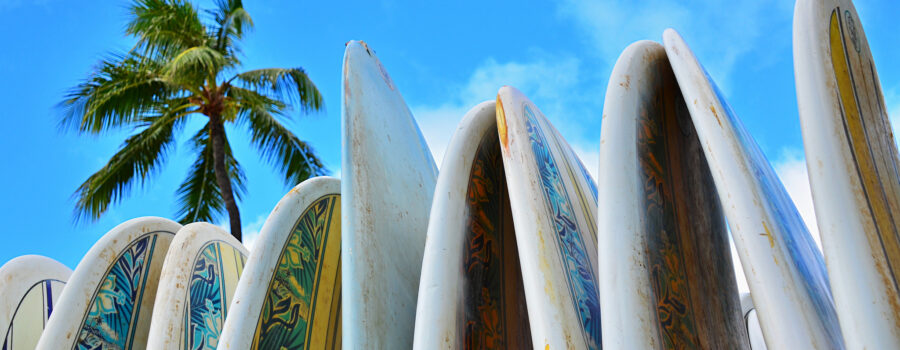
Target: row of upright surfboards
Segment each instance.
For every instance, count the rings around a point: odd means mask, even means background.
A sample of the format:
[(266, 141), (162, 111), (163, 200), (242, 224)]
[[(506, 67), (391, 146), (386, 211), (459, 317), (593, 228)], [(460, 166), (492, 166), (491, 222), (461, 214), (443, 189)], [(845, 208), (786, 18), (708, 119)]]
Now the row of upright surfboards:
[[(619, 56), (609, 81), (602, 118), (599, 179), (596, 184), (569, 145), (536, 106), (514, 87), (501, 87), (496, 98), (476, 105), (463, 117), (446, 150), (440, 173), (402, 95), (365, 42), (348, 42), (343, 65), (342, 179), (312, 178), (294, 188), (273, 208), (251, 252), (216, 226), (200, 222), (183, 226), (163, 218), (140, 218), (122, 223), (100, 239), (73, 271), (50, 259), (36, 256), (17, 257), (0, 268), (0, 328), (4, 349), (455, 349), (459, 348), (612, 349), (840, 349), (900, 349), (900, 232), (900, 175), (897, 152), (869, 47), (850, 0), (798, 0), (795, 11), (794, 52), (800, 118), (824, 258), (773, 170), (680, 35), (670, 28), (663, 35), (663, 45), (645, 40), (632, 44)], [(735, 245), (752, 293), (739, 296), (728, 241)]]

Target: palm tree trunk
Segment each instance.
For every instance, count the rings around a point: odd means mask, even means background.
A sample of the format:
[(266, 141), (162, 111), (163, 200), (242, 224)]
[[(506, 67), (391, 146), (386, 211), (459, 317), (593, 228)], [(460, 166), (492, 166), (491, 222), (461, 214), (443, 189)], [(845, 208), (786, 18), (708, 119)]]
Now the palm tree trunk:
[(225, 133), (223, 123), (219, 114), (214, 114), (209, 116), (210, 122), (210, 138), (212, 142), (214, 173), (215, 171), (216, 180), (225, 203), (226, 209), (229, 215), (230, 229), (231, 233), (238, 241), (242, 241), (242, 234), (240, 214), (234, 198), (234, 194), (232, 188), (226, 165), (225, 156)]

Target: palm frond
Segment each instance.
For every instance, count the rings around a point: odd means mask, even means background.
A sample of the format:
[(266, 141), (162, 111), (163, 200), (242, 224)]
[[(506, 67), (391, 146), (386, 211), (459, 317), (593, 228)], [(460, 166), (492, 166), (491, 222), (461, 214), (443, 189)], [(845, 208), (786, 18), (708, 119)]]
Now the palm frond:
[(76, 209), (76, 221), (88, 218), (96, 220), (106, 211), (111, 203), (116, 203), (124, 197), (136, 181), (142, 186), (150, 175), (164, 162), (173, 144), (174, 132), (183, 125), (184, 116), (193, 112), (186, 100), (182, 99), (180, 104), (169, 106), (161, 114), (142, 118), (140, 126), (143, 130), (127, 138), (123, 145), (111, 158), (104, 167), (89, 177), (74, 193), (77, 198)]
[(293, 186), (311, 177), (325, 175), (327, 174), (327, 170), (310, 145), (301, 140), (276, 119), (277, 108), (270, 104), (259, 102), (268, 99), (252, 91), (237, 88), (238, 93), (234, 95), (241, 96), (238, 116), (238, 120), (248, 126), (251, 132), (251, 140), (264, 158), (275, 166), (285, 179), (286, 185)]
[(208, 39), (207, 30), (201, 21), (195, 8), (189, 1), (179, 0), (135, 0), (130, 9), (132, 17), (126, 28), (126, 34), (135, 36), (138, 40), (135, 48), (149, 56), (158, 56), (169, 57), (188, 48), (203, 45)]
[(205, 78), (215, 78), (221, 69), (229, 65), (228, 61), (222, 54), (211, 48), (206, 46), (195, 46), (183, 51), (167, 62), (163, 69), (164, 74), (168, 78), (190, 86), (195, 86), (202, 85)]
[(125, 55), (113, 55), (101, 61), (98, 67), (86, 80), (69, 91), (60, 105), (64, 112), (61, 122), (62, 129), (71, 128), (82, 132), (99, 133), (105, 130), (133, 124), (140, 121), (143, 116), (165, 107), (169, 100), (179, 94), (180, 90), (160, 74), (162, 66), (159, 62), (132, 53)]
[(236, 75), (233, 79), (237, 80), (246, 88), (258, 91), (271, 97), (285, 101), (294, 106), (298, 106), (303, 112), (316, 111), (322, 109), (324, 105), (323, 99), (320, 92), (302, 68), (267, 68), (248, 71)]
[[(191, 168), (187, 178), (179, 187), (177, 191), (179, 207), (177, 214), (179, 221), (184, 224), (203, 221), (212, 222), (223, 214), (225, 207), (221, 192), (216, 181), (213, 165), (212, 145), (209, 139), (209, 125), (207, 124), (190, 139), (193, 148), (197, 151), (197, 158)], [(226, 139), (225, 153), (227, 157), (226, 162), (236, 199), (240, 199), (246, 191), (246, 178), (240, 165), (234, 157)]]
[(252, 19), (244, 8), (241, 0), (216, 0), (216, 10), (207, 11), (212, 17), (217, 26), (215, 35), (216, 41), (214, 47), (225, 55), (232, 55), (233, 51), (238, 49), (235, 44), (236, 41), (241, 39), (244, 33), (252, 29), (253, 25)]

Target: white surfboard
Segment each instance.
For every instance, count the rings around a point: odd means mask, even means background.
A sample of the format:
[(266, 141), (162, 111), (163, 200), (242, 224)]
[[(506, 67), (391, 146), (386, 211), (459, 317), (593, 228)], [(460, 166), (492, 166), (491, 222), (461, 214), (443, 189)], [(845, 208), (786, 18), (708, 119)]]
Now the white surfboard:
[(279, 201), (263, 225), (229, 308), (229, 313), (219, 341), (218, 349), (341, 349), (341, 207), (340, 180), (329, 177), (318, 177), (307, 180), (295, 187)]
[(749, 293), (745, 293), (741, 295), (741, 308), (743, 317), (749, 337), (749, 345), (752, 350), (765, 350), (767, 349), (759, 322), (758, 316), (751, 297)]
[(364, 42), (352, 41), (346, 45), (343, 67), (342, 137), (342, 239), (343, 283), (343, 341), (345, 347), (353, 349), (393, 349), (410, 348), (412, 343), (417, 293), (429, 213), (437, 174), (435, 163), (418, 127), (400, 93), (371, 49)]
[(557, 349), (565, 348), (596, 349), (601, 346), (600, 302), (598, 294), (597, 238), (596, 229), (597, 191), (595, 183), (569, 146), (533, 103), (515, 88), (506, 86), (500, 89), (497, 99), (496, 112), (497, 126), (511, 209), (522, 272), (533, 347)]
[(666, 52), (693, 120), (704, 153), (711, 168), (714, 181), (752, 294), (767, 345), (777, 349), (834, 349), (843, 347), (841, 332), (836, 316), (823, 259), (786, 191), (763, 154), (724, 100), (720, 92), (677, 32), (669, 28), (663, 35)]
[(12, 259), (0, 267), (0, 333), (3, 337), (1, 350), (30, 350), (35, 348), (46, 323), (58, 304), (58, 298), (72, 272), (69, 268), (54, 260), (46, 257), (34, 255), (26, 255)]
[(152, 311), (161, 269), (167, 249), (175, 233), (182, 227), (178, 223), (158, 217), (144, 217), (130, 220), (118, 225), (103, 236), (87, 253), (76, 268), (59, 298), (58, 307), (48, 322), (37, 346), (40, 350), (76, 349), (142, 349), (146, 347)]
[(168, 249), (159, 278), (159, 286), (153, 309), (147, 344), (147, 349), (215, 349), (225, 320), (229, 313), (228, 304), (232, 299), (248, 253), (246, 248), (232, 236), (219, 227), (208, 223), (193, 223), (184, 226), (177, 232)]
[(494, 101), (487, 101), (476, 106), (465, 115), (447, 147), (436, 187), (429, 223), (419, 291), (414, 342), (414, 349), (522, 349), (533, 348), (515, 233), (513, 227), (506, 180), (501, 154)]
[(606, 93), (600, 142), (598, 231), (599, 241), (601, 308), (603, 312), (603, 346), (609, 349), (667, 349), (680, 348), (735, 349), (747, 348), (749, 341), (741, 314), (740, 302), (730, 251), (726, 224), (711, 172), (663, 46), (649, 41), (640, 41), (629, 46), (620, 56), (613, 70)]
[(849, 348), (900, 349), (900, 216), (900, 163), (878, 76), (861, 22), (852, 2), (848, 0), (799, 0), (796, 4), (794, 22), (794, 62), (799, 111), (811, 186), (822, 245), (831, 279), (831, 286), (844, 337)]

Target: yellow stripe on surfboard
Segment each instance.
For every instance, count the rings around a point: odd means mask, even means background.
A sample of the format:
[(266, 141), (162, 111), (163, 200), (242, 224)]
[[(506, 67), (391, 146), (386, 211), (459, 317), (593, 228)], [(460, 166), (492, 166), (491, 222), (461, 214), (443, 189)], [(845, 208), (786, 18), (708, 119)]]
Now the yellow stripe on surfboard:
[[(832, 63), (834, 69), (840, 101), (843, 108), (845, 126), (849, 139), (851, 151), (854, 156), (862, 187), (874, 225), (873, 229), (867, 229), (867, 237), (880, 272), (886, 279), (886, 287), (896, 295), (896, 284), (900, 279), (900, 241), (897, 236), (898, 218), (892, 214), (900, 205), (896, 190), (891, 184), (883, 184), (881, 174), (895, 180), (896, 172), (892, 174), (885, 163), (883, 140), (877, 139), (879, 135), (867, 135), (867, 131), (874, 131), (865, 125), (858, 100), (857, 89), (854, 85), (854, 73), (864, 77), (866, 72), (852, 71), (847, 54), (847, 49), (840, 19), (840, 9), (832, 11), (830, 26), (830, 43)], [(880, 157), (883, 171), (879, 171), (877, 161)], [(867, 103), (869, 113), (875, 113)], [(868, 123), (876, 122), (869, 117)], [(883, 255), (883, 260), (879, 259), (877, 255)], [(887, 262), (885, 266), (878, 261)], [(888, 148), (889, 153), (893, 153), (892, 149)]]
[(316, 284), (314, 301), (315, 305), (306, 320), (312, 320), (311, 326), (307, 328), (308, 349), (333, 349), (333, 341), (335, 337), (334, 320), (340, 318), (340, 311), (337, 307), (340, 299), (340, 278), (341, 274), (340, 267), (341, 244), (340, 235), (341, 230), (340, 201), (340, 196), (334, 196), (333, 212), (330, 218), (330, 222), (327, 226), (331, 232), (323, 248), (324, 253), (318, 264), (317, 271), (318, 278)]
[(341, 280), (340, 256), (341, 252), (340, 195), (326, 195), (312, 202), (294, 225), (282, 251), (267, 292), (250, 349), (274, 348), (309, 349), (336, 349), (341, 347)]

